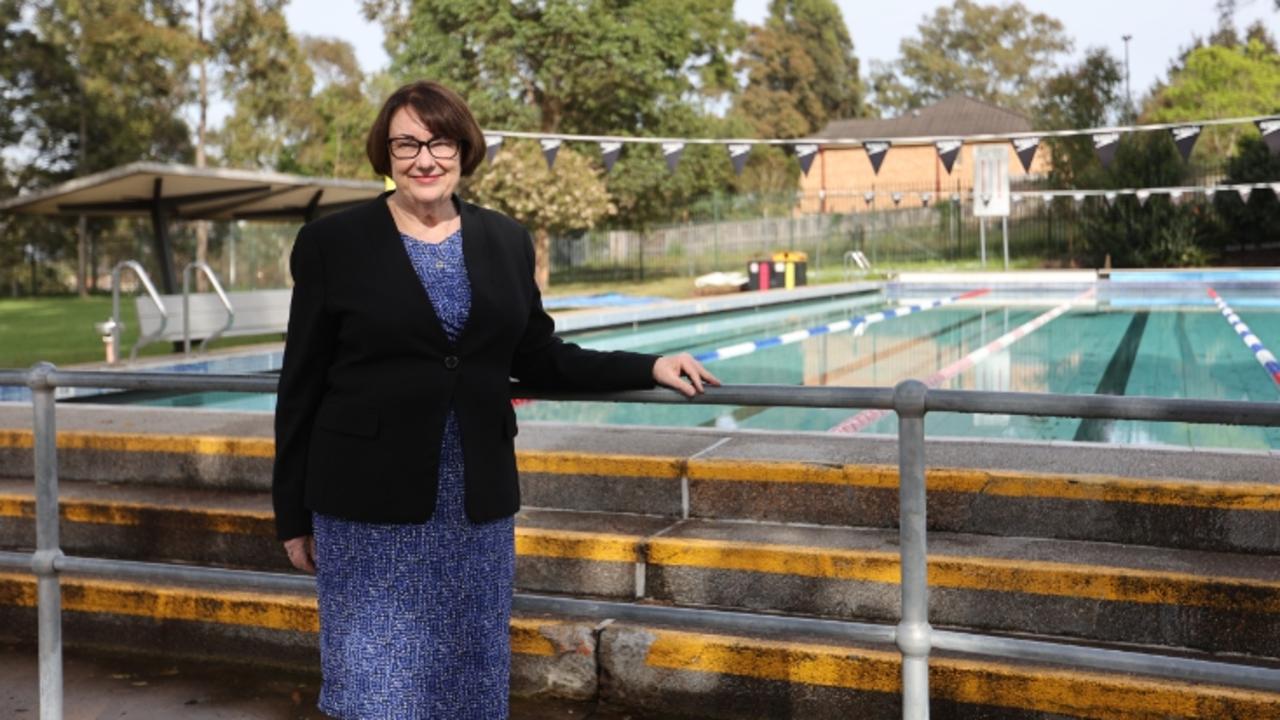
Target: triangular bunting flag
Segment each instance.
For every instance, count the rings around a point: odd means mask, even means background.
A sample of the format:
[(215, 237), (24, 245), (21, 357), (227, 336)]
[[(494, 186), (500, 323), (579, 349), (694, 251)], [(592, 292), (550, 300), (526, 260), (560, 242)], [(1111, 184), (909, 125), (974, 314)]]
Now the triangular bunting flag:
[(624, 143), (613, 141), (606, 141), (600, 143), (600, 145), (605, 173), (609, 173), (619, 157)]
[(863, 195), (865, 203), (869, 205), (874, 201), (876, 194), (874, 191), (865, 191)]
[(1236, 186), (1236, 190), (1243, 204), (1247, 204), (1248, 202), (1253, 188), (1249, 185)]
[(1023, 202), (1023, 195), (1020, 193), (1012, 193), (1010, 197), (1011, 203), (1016, 204)]
[(1055, 195), (1051, 193), (1043, 193), (1042, 196), (1043, 202), (1047, 204), (1051, 204), (1055, 197)]
[(1270, 183), (1269, 186), (1275, 196), (1280, 200), (1280, 183)]
[(955, 203), (961, 201), (961, 196), (959, 192), (953, 192), (950, 197), (951, 202)]
[(560, 139), (550, 139), (540, 139), (541, 148), (549, 170), (553, 169), (556, 157), (559, 149), (563, 141)]
[(1137, 190), (1135, 194), (1140, 206), (1144, 206), (1152, 193), (1148, 190)]
[(1117, 193), (1113, 191), (1104, 193), (1104, 197), (1108, 205), (1109, 206), (1113, 206), (1115, 202), (1117, 197)]
[(924, 207), (928, 207), (928, 206), (932, 199), (932, 193), (928, 192), (920, 192), (919, 197), (921, 202)]
[(1180, 153), (1184, 161), (1188, 160), (1194, 146), (1201, 132), (1201, 126), (1195, 125), (1179, 126), (1171, 129), (1171, 133), (1176, 146)]
[(487, 162), (492, 163), (505, 138), (500, 135), (485, 135), (486, 149), (486, 156)]
[(1280, 154), (1280, 118), (1272, 118), (1255, 121), (1257, 126), (1262, 135), (1262, 138), (1273, 154)]
[(862, 144), (871, 163), (873, 169), (873, 173), (878, 175), (878, 172), (890, 147), (889, 141), (866, 141)]
[(1107, 133), (1097, 133), (1092, 136), (1093, 142), (1097, 156), (1101, 162), (1104, 169), (1108, 169), (1115, 156), (1118, 145), (1121, 135), (1117, 132), (1111, 132)]
[(1170, 200), (1175, 204), (1180, 204), (1183, 194), (1182, 190), (1171, 190), (1169, 193)]
[(1032, 163), (1040, 142), (1040, 137), (1026, 137), (1022, 138), (1016, 138), (1011, 141), (1017, 155), (1023, 167), (1025, 173), (1029, 173)]
[(891, 198), (895, 206), (899, 205), (903, 197), (901, 192), (894, 192), (891, 194)]
[(1073, 198), (1077, 205), (1083, 204), (1086, 198), (1086, 193), (1073, 193)]
[(1216, 188), (1212, 187), (1207, 187), (1203, 189), (1203, 193), (1206, 199), (1211, 200), (1216, 192)]
[(665, 157), (669, 173), (674, 173), (678, 165), (685, 146), (684, 142), (666, 142), (662, 144), (662, 151)]
[(727, 146), (731, 161), (734, 167), (735, 175), (741, 175), (745, 167), (745, 164), (752, 147), (750, 144), (742, 143), (734, 143)]
[(940, 140), (935, 143), (939, 157), (947, 173), (950, 174), (963, 144), (962, 140), (951, 139), (947, 140)]
[(803, 173), (806, 177), (819, 148), (818, 144), (797, 144), (793, 146), (793, 150)]

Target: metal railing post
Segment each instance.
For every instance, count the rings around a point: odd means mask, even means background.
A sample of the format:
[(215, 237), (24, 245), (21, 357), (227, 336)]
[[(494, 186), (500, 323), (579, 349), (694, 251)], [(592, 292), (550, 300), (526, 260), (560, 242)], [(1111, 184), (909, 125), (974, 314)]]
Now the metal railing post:
[(36, 552), (32, 555), (31, 568), (37, 577), (39, 681), (39, 720), (61, 720), (63, 715), (63, 679), (60, 584), (55, 564), (62, 555), (59, 545), (59, 513), (56, 444), (55, 387), (48, 376), (56, 369), (51, 363), (39, 363), (31, 368), (28, 384), (32, 392), (34, 419), (34, 464), (36, 507)]
[(899, 492), (900, 514), (901, 618), (896, 630), (895, 640), (902, 654), (903, 720), (927, 720), (929, 716), (928, 661), (932, 644), (931, 631), (928, 619), (925, 462), (924, 427), (926, 385), (916, 380), (906, 380), (895, 386), (894, 407), (899, 419)]

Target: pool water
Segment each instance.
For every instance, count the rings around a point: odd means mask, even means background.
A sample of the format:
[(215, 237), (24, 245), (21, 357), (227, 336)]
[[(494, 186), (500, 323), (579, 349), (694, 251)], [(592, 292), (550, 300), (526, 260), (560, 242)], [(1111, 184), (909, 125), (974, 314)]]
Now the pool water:
[[(737, 357), (709, 362), (707, 367), (726, 383), (863, 386), (890, 386), (906, 378), (926, 378), (944, 370), (947, 376), (935, 385), (942, 388), (1265, 401), (1280, 401), (1280, 388), (1198, 286), (1181, 284), (1156, 293), (1149, 288), (1112, 287), (1084, 300), (1078, 291), (990, 293), (979, 298), (787, 344), (771, 345)], [(844, 320), (853, 320), (907, 303), (959, 294), (913, 288), (909, 296), (874, 294), (662, 322), (567, 336), (587, 347), (663, 353), (686, 351), (697, 354)], [(931, 413), (925, 423), (929, 435), (1040, 440), (1067, 440), (1247, 449), (1280, 449), (1280, 429), (1080, 419)], [(519, 418), (587, 423), (827, 431), (857, 415), (857, 411), (798, 408), (755, 408), (703, 405), (655, 405), (538, 401), (519, 405)], [(1280, 305), (1274, 288), (1218, 290), (1271, 351), (1280, 350)], [(203, 393), (190, 395), (116, 396), (112, 401), (211, 409), (271, 411), (275, 397), (237, 393)], [(1077, 301), (1066, 312), (969, 368), (955, 367), (964, 357), (1073, 298)], [(858, 433), (896, 433), (896, 417), (889, 413), (859, 427)]]

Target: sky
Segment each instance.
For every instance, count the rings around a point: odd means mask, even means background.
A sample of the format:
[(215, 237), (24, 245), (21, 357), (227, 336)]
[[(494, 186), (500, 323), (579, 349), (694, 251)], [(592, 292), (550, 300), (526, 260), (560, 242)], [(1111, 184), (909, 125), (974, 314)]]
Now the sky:
[[(1132, 90), (1136, 101), (1158, 80), (1164, 78), (1171, 61), (1198, 36), (1207, 35), (1218, 23), (1214, 0), (1023, 0), (1026, 7), (1059, 19), (1076, 44), (1072, 59), (1078, 59), (1091, 47), (1106, 47), (1123, 61), (1125, 33), (1133, 36), (1129, 46)], [(870, 2), (866, 0), (837, 0), (848, 27), (865, 76), (874, 60), (889, 62), (896, 58), (901, 39), (916, 35), (921, 20), (941, 4), (938, 0), (894, 0), (890, 2)], [(384, 68), (389, 61), (383, 48), (381, 27), (363, 20), (357, 0), (293, 0), (285, 7), (291, 29), (302, 34), (339, 37), (352, 43), (365, 72)], [(1256, 20), (1262, 20), (1274, 35), (1280, 35), (1280, 13), (1273, 10), (1273, 0), (1238, 0), (1237, 25), (1242, 29)], [(768, 0), (735, 0), (735, 15), (741, 20), (759, 24), (767, 14)]]

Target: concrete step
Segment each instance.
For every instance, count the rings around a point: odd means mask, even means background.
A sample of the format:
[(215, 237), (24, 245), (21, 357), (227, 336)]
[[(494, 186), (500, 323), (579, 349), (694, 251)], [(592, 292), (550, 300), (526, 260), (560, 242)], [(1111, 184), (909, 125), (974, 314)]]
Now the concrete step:
[[(931, 531), (1070, 539), (1216, 551), (1280, 554), (1280, 484), (1275, 457), (1192, 453), (1110, 458), (1118, 450), (1099, 448), (1086, 455), (1066, 449), (1077, 465), (1044, 447), (968, 448), (972, 466), (940, 466), (941, 461), (965, 462), (966, 457), (945, 443), (927, 474)], [(822, 436), (739, 433), (720, 437), (704, 433), (632, 428), (623, 438), (615, 431), (548, 432), (538, 429), (522, 434), (518, 456), (524, 502), (532, 507), (698, 518), (892, 528), (897, 523), (897, 470), (885, 461), (883, 445)], [(255, 436), (68, 429), (59, 433), (60, 478), (67, 480), (247, 490), (268, 489), (273, 448), (270, 438)], [(30, 477), (32, 433), (22, 429), (0, 430), (0, 477)], [(1016, 466), (1017, 457), (1042, 470), (1029, 471)]]
[[(883, 644), (849, 642), (830, 636), (801, 639), (750, 633), (707, 632), (693, 625), (662, 625), (546, 617), (516, 617), (512, 623), (513, 693), (519, 696), (556, 696), (643, 708), (646, 713), (690, 713), (717, 718), (900, 718), (900, 661), (894, 648)], [(170, 660), (196, 656), (315, 672), (317, 615), (313, 596), (297, 593), (249, 593), (211, 584), (149, 584), (66, 575), (63, 579), (64, 639), (73, 647), (159, 654)], [(930, 680), (933, 716), (965, 718), (1280, 718), (1280, 692), (1026, 661), (1009, 661), (940, 651), (931, 660)], [(10, 640), (29, 641), (34, 632), (34, 578), (24, 574), (0, 573), (0, 632)]]
[[(1280, 557), (1206, 552), (1099, 543), (935, 532), (930, 535), (931, 621), (938, 625), (1183, 648), (1260, 657), (1280, 657)], [(895, 621), (900, 607), (897, 532), (880, 528), (847, 528), (555, 510), (526, 509), (517, 517), (517, 589), (524, 591), (766, 611), (862, 620)], [(266, 493), (137, 487), (67, 482), (62, 485), (62, 545), (68, 554), (278, 570), (289, 569), (274, 535)], [(30, 548), (34, 537), (30, 482), (0, 480), (0, 548)]]

